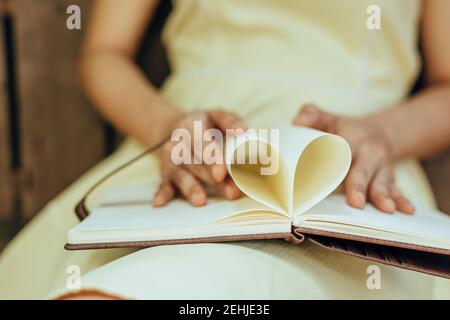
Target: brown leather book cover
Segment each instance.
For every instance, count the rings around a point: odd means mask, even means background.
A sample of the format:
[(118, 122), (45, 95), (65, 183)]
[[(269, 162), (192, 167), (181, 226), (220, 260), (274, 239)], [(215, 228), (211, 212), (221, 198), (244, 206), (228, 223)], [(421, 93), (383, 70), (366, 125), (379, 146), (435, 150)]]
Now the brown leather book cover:
[(310, 241), (322, 247), (361, 258), (372, 261), (405, 269), (424, 273), (445, 278), (450, 279), (450, 250), (415, 245), (413, 244), (389, 241), (351, 235), (321, 231), (303, 228), (295, 228), (294, 232), (299, 236), (301, 235)]
[(395, 242), (335, 233), (325, 232), (309, 229), (294, 227), (292, 233), (281, 233), (259, 234), (240, 236), (228, 236), (187, 239), (152, 241), (126, 242), (97, 243), (83, 244), (65, 244), (66, 250), (83, 250), (138, 247), (149, 247), (166, 245), (227, 242), (257, 240), (282, 239), (298, 246), (302, 241), (307, 240), (327, 249), (336, 251), (364, 259), (413, 271), (419, 272), (450, 279), (450, 250), (440, 249), (414, 245), (406, 243)]
[(256, 240), (279, 239), (284, 239), (290, 242), (294, 241), (291, 239), (296, 237), (291, 233), (271, 233), (267, 234), (258, 234), (238, 236), (226, 236), (210, 237), (187, 239), (166, 240), (152, 241), (121, 242), (99, 243), (75, 244), (65, 244), (65, 250), (83, 250), (100, 249), (121, 248), (142, 247), (140, 248), (166, 245), (188, 244), (203, 243), (213, 243), (228, 242), (243, 241)]

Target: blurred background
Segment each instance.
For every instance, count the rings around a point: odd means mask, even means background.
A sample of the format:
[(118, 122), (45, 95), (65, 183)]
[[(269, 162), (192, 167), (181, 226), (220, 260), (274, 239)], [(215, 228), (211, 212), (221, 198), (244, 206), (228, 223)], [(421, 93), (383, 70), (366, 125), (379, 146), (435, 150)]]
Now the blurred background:
[[(121, 137), (99, 117), (83, 96), (77, 80), (76, 64), (81, 42), (88, 17), (91, 0), (0, 0), (0, 251), (7, 243), (48, 201), (96, 163), (114, 150)], [(154, 84), (160, 85), (169, 71), (165, 57), (164, 49), (159, 40), (160, 30), (171, 8), (170, 1), (166, 0), (161, 3), (140, 51), (137, 61)], [(450, 150), (433, 159), (423, 163), (432, 185), (441, 210), (450, 213)], [(77, 5), (81, 8), (82, 30), (69, 30), (66, 26), (68, 5)]]

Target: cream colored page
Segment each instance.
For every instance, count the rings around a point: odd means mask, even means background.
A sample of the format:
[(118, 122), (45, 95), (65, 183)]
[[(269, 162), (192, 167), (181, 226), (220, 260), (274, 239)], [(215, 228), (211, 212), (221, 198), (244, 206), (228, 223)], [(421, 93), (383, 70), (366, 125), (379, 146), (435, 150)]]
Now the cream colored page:
[(295, 214), (299, 214), (316, 204), (330, 194), (341, 182), (344, 178), (347, 172), (351, 162), (351, 152), (349, 147), (343, 138), (320, 131), (302, 127), (292, 126), (280, 127), (280, 153), (283, 159), (289, 179), (288, 186), (289, 202), (288, 200), (289, 211)]
[[(240, 136), (233, 145), (227, 144), (227, 159), (228, 169), (234, 181), (243, 192), (253, 199), (269, 207), (293, 217), (293, 212), (298, 214), (308, 209), (323, 199), (337, 187), (346, 175), (351, 162), (351, 151), (345, 140), (340, 137), (312, 129), (293, 126), (281, 126), (274, 129), (278, 131), (278, 141), (266, 140), (255, 134)], [(260, 173), (261, 165), (253, 165), (231, 164), (231, 160), (236, 153), (250, 143), (256, 141), (263, 141), (271, 146), (274, 154), (278, 154), (278, 170), (276, 174), (265, 176)]]
[(267, 211), (267, 208), (261, 204), (256, 202), (249, 198), (243, 198), (236, 201), (230, 201), (217, 197), (210, 197), (207, 205), (202, 207), (196, 208), (192, 206), (186, 201), (181, 199), (177, 199), (173, 201), (168, 205), (162, 208), (153, 208), (151, 204), (152, 196), (156, 189), (152, 187), (137, 186), (119, 188), (108, 194), (100, 207), (96, 208), (85, 220), (72, 229), (73, 231), (86, 230), (92, 231), (97, 230), (117, 230), (152, 229), (183, 228), (210, 224), (245, 212)]
[[(292, 201), (292, 211), (297, 215), (309, 209), (324, 199), (336, 189), (346, 176), (351, 164), (352, 157), (350, 148), (347, 142), (342, 138), (338, 136), (315, 131), (310, 133), (311, 137), (303, 149), (294, 169), (293, 181), (291, 181), (293, 198)], [(305, 135), (309, 132), (306, 130), (297, 133), (300, 135)]]
[(353, 208), (347, 205), (343, 195), (334, 195), (329, 197), (312, 208), (299, 217), (295, 224), (306, 228), (325, 229), (329, 231), (333, 231), (333, 226), (336, 226), (336, 231), (348, 229), (348, 231), (360, 229), (364, 234), (364, 229), (370, 229), (372, 234), (376, 234), (378, 232), (380, 236), (388, 233), (406, 236), (417, 241), (433, 242), (444, 244), (450, 249), (450, 217), (440, 212), (427, 207), (421, 204), (416, 204), (416, 212), (413, 216), (397, 212), (393, 214), (382, 213), (369, 204), (363, 210)]
[[(289, 216), (286, 203), (288, 191), (286, 187), (288, 179), (286, 175), (285, 166), (276, 145), (272, 145), (268, 139), (265, 139), (255, 133), (250, 132), (246, 134), (235, 137), (233, 141), (228, 140), (226, 147), (226, 162), (229, 174), (240, 189), (244, 193), (250, 198), (284, 215)], [(274, 175), (265, 175), (261, 174), (261, 170), (264, 166), (260, 163), (250, 163), (251, 156), (259, 152), (254, 149), (259, 147), (270, 148), (273, 155), (277, 155), (274, 158), (279, 161), (278, 166), (279, 170)], [(245, 161), (240, 163), (239, 159)], [(243, 154), (243, 158), (238, 156)]]

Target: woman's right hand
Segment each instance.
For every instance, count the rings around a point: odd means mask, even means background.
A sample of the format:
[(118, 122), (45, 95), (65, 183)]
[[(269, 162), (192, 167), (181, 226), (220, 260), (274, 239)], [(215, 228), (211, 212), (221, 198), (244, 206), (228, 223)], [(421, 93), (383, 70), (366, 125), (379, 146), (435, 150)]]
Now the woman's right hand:
[[(206, 186), (213, 188), (220, 195), (229, 200), (233, 200), (238, 199), (242, 195), (240, 191), (229, 176), (224, 161), (208, 165), (202, 161), (201, 164), (186, 164), (176, 165), (172, 159), (172, 150), (177, 143), (173, 141), (168, 141), (161, 148), (158, 153), (160, 160), (162, 177), (162, 181), (157, 192), (155, 194), (152, 202), (154, 207), (161, 207), (166, 205), (179, 194), (194, 206), (204, 206), (207, 202), (207, 197)], [(223, 134), (228, 129), (246, 129), (243, 121), (236, 114), (218, 110), (215, 111), (195, 112), (185, 115), (176, 121), (172, 126), (172, 130), (179, 129), (187, 129), (190, 133), (194, 138), (194, 121), (201, 121), (203, 130), (210, 129), (219, 129)], [(190, 150), (194, 158), (196, 154), (194, 150)], [(215, 157), (224, 159), (222, 154)], [(192, 149), (195, 143), (191, 143)]]

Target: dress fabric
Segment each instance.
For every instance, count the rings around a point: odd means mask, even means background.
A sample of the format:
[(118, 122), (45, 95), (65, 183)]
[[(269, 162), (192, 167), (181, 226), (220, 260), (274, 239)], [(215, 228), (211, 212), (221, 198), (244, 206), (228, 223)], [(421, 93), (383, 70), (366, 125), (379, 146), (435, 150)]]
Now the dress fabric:
[[(226, 0), (177, 0), (163, 33), (172, 72), (161, 91), (171, 101), (187, 111), (220, 108), (236, 112), (252, 127), (270, 127), (277, 123), (290, 123), (302, 104), (312, 102), (332, 113), (357, 117), (395, 107), (407, 96), (420, 68), (417, 50), (417, 37), (421, 3), (417, 0), (314, 0)], [(232, 243), (165, 246), (140, 250), (118, 249), (69, 252), (63, 249), (67, 230), (78, 222), (72, 210), (75, 204), (90, 186), (107, 173), (140, 152), (143, 147), (129, 138), (115, 153), (97, 165), (47, 205), (19, 234), (5, 249), (0, 258), (0, 298), (45, 298), (69, 291), (66, 287), (72, 265), (78, 266), (83, 276), (82, 287), (128, 298), (187, 298), (259, 298), (263, 299), (318, 298), (418, 298), (450, 298), (450, 281), (430, 276), (381, 265), (381, 289), (371, 290), (367, 288), (367, 267), (373, 263), (327, 250), (308, 243), (298, 246), (275, 240)], [(400, 189), (415, 202), (423, 202), (434, 207), (434, 199), (427, 181), (417, 161), (409, 159), (396, 165), (396, 178)], [(158, 184), (158, 162), (150, 156), (117, 177), (109, 184)], [(369, 30), (366, 26), (368, 6), (378, 4), (382, 17), (380, 30)]]

